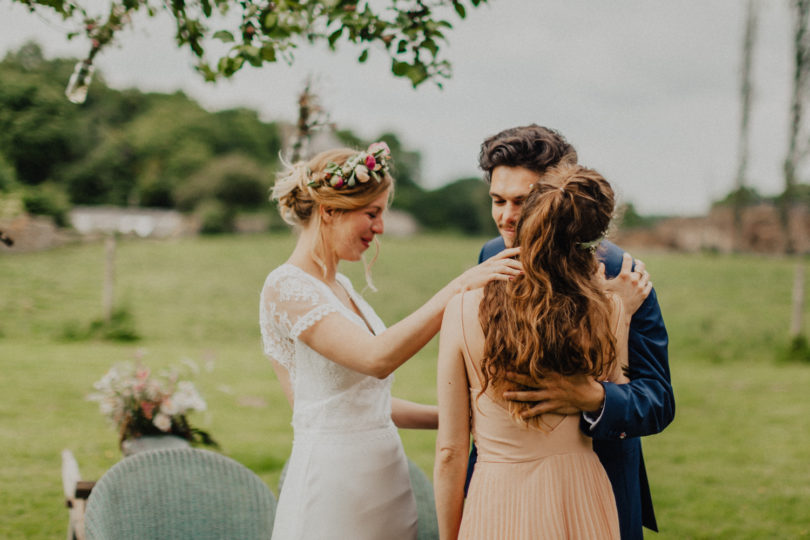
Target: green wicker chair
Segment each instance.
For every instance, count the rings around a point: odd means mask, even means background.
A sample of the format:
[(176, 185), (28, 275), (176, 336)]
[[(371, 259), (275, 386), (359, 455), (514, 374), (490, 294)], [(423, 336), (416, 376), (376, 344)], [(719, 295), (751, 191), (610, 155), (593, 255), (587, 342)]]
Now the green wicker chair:
[(276, 506), (275, 497), (263, 481), (246, 467), (227, 457), (210, 451), (193, 448), (172, 448), (138, 453), (119, 462), (103, 475), (93, 489), (87, 503), (85, 518), (86, 539), (91, 540), (208, 539), (270, 539)]
[[(435, 505), (434, 493), (432, 484), (426, 475), (413, 461), (408, 458), (409, 473), (416, 502), (418, 518), (418, 527), (417, 540), (438, 540), (439, 536), (437, 515)], [(278, 489), (280, 494), (286, 474), (289, 462), (287, 462), (283, 467), (279, 482)]]
[(418, 529), (417, 540), (438, 540), (439, 536), (437, 515), (436, 510), (434, 493), (432, 484), (426, 475), (414, 462), (409, 459), (408, 462), (412, 487), (416, 502), (418, 517)]

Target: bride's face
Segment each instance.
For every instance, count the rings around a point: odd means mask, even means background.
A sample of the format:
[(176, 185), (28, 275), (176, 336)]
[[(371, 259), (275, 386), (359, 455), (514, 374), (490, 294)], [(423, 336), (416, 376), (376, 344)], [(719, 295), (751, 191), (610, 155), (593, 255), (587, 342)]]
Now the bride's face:
[(341, 213), (333, 213), (330, 219), (324, 224), (326, 228), (325, 234), (327, 245), (331, 247), (335, 257), (339, 260), (358, 261), (371, 244), (376, 235), (383, 234), (384, 230), (383, 214), (387, 206), (389, 191), (387, 190), (368, 205), (358, 209)]

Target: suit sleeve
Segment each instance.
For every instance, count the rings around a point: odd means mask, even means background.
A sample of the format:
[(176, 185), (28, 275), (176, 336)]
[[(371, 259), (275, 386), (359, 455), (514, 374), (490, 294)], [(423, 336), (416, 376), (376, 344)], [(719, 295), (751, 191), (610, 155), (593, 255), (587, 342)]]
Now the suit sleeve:
[(668, 361), (668, 337), (654, 289), (631, 320), (629, 343), (629, 384), (602, 383), (605, 389), (605, 400), (602, 414), (598, 422), (591, 426), (582, 418), (581, 425), (583, 431), (595, 439), (620, 439), (650, 435), (661, 431), (674, 419), (675, 405)]
[(478, 262), (479, 264), (496, 255), (505, 249), (505, 244), (501, 236), (499, 236), (490, 240), (483, 245), (479, 254)]

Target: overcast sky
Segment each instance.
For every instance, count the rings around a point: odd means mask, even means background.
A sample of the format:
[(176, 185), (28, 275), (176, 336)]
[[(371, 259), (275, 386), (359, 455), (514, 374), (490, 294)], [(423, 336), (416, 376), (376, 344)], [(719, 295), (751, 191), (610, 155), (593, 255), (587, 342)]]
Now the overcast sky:
[[(464, 176), (479, 176), (476, 163), (480, 141), (502, 129), (534, 122), (560, 130), (578, 150), (581, 162), (597, 169), (612, 183), (623, 200), (633, 202), (641, 213), (696, 215), (707, 211), (710, 202), (731, 190), (736, 169), (740, 111), (738, 86), (746, 0), (490, 0), (489, 4), (469, 10), (466, 21), (451, 15), (456, 27), (449, 33), (444, 55), (453, 63), (453, 76), (441, 91), (428, 83), (414, 91), (407, 80), (392, 77), (384, 51), (374, 50), (365, 66), (354, 62), (360, 51), (347, 44), (335, 55), (322, 47), (301, 46), (292, 67), (283, 64), (244, 69), (231, 80), (209, 85), (193, 71), (191, 54), (175, 49), (171, 25), (163, 19), (136, 19), (134, 28), (121, 34), (115, 46), (97, 57), (97, 67), (113, 87), (160, 91), (183, 90), (211, 110), (242, 105), (258, 110), (264, 120), (295, 120), (295, 99), (309, 73), (318, 75), (316, 90), (334, 122), (367, 138), (388, 130), (398, 133), (405, 144), (423, 154), (423, 184), (431, 188)], [(755, 60), (755, 89), (749, 182), (762, 193), (773, 194), (782, 189), (781, 166), (786, 150), (791, 68), (791, 24), (787, 0), (765, 0), (762, 7)], [(0, 0), (0, 56), (33, 38), (39, 41), (48, 56), (85, 56), (87, 41), (64, 39), (65, 22), (43, 19), (10, 0)]]

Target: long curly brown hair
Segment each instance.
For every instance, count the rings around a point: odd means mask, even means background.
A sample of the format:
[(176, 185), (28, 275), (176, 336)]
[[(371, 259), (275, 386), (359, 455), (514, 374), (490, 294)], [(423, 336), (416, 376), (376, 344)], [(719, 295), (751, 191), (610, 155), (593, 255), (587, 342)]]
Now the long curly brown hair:
[[(479, 321), (485, 333), (484, 355), (481, 366), (484, 390), (490, 384), (497, 391), (516, 389), (514, 384), (506, 380), (506, 372), (524, 374), (538, 380), (551, 371), (564, 375), (588, 374), (598, 378), (609, 372), (614, 361), (616, 346), (610, 323), (610, 303), (595, 278), (598, 263), (591, 245), (606, 233), (614, 208), (614, 193), (608, 182), (596, 171), (577, 165), (564, 165), (547, 171), (541, 182), (534, 185), (524, 204), (516, 232), (516, 245), (520, 246), (524, 273), (510, 282), (492, 281), (486, 285), (479, 311)], [(509, 411), (521, 422), (520, 413), (532, 407), (531, 403), (508, 401)], [(542, 429), (538, 419), (528, 421)]]

